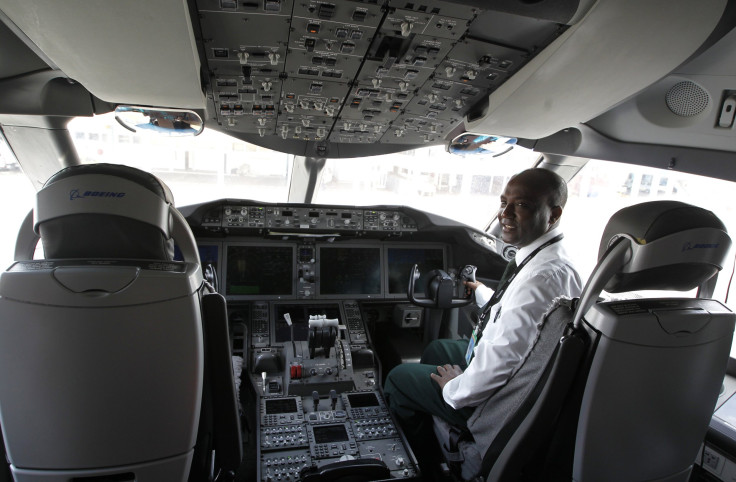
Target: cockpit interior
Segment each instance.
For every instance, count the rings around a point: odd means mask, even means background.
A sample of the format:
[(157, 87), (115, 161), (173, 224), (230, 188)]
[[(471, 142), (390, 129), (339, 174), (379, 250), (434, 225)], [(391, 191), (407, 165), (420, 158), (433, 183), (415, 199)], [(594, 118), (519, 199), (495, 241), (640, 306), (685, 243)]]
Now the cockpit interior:
[[(736, 229), (736, 206), (732, 201), (736, 170), (736, 0), (256, 0), (0, 0), (0, 195), (4, 220), (0, 290), (0, 482), (347, 481), (396, 480), (456, 481), (605, 480), (727, 481), (736, 478), (736, 351), (732, 347), (736, 305), (728, 301), (734, 262), (729, 228)], [(431, 340), (471, 337), (480, 312), (462, 283), (472, 278), (494, 288), (519, 248), (503, 240), (496, 214), (499, 193), (514, 174), (531, 167), (552, 170), (568, 183), (571, 200), (563, 224), (586, 283), (579, 301), (557, 301), (540, 323), (538, 338), (497, 398), (501, 416), (479, 405), (483, 429), (459, 438), (436, 420), (433, 453), (417, 453), (386, 401), (382, 387), (392, 367), (418, 361)]]

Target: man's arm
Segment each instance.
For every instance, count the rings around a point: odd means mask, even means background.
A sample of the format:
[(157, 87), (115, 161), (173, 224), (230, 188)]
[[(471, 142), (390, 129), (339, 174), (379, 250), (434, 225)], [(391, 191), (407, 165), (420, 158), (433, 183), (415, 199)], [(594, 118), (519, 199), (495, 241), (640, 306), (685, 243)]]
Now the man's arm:
[(579, 295), (579, 278), (570, 276), (568, 269), (559, 267), (551, 271), (543, 270), (531, 276), (525, 276), (516, 280), (521, 286), (513, 292), (507, 292), (501, 302), (501, 312), (499, 318), (494, 321), (495, 308), (489, 315), (490, 319), (476, 348), (475, 357), (465, 371), (447, 380), (443, 389), (443, 396), (446, 402), (455, 409), (477, 405), (493, 394), (508, 378), (518, 366), (535, 339), (537, 331), (537, 325), (555, 298), (562, 295), (571, 296)]

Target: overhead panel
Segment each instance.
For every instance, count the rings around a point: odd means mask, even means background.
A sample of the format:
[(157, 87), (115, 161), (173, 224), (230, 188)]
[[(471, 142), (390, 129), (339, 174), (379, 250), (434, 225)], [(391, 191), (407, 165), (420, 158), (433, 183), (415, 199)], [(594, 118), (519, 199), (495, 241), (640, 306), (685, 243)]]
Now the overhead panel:
[[(481, 39), (470, 36), (468, 32), (485, 30), (474, 22), (480, 14), (489, 22), (489, 13), (475, 8), (442, 1), (310, 0), (268, 0), (262, 1), (198, 0), (203, 49), (211, 85), (211, 104), (219, 129), (258, 142), (251, 135), (277, 135), (283, 139), (316, 142), (327, 153), (330, 144), (377, 144), (421, 145), (441, 142), (458, 126), (469, 111), (503, 83), (533, 55), (528, 49), (494, 42), (490, 32)], [(521, 24), (548, 31), (552, 23), (521, 19)]]
[(198, 0), (200, 26), (202, 30), (204, 49), (211, 77), (217, 122), (233, 130), (263, 136), (276, 134), (276, 121), (282, 83), (281, 76), (286, 58), (287, 42), (293, 5), (291, 0), (275, 2), (245, 2), (222, 0)]
[(391, 0), (390, 0), (387, 5), (392, 8), (414, 11), (414, 12), (435, 15), (450, 16), (457, 19), (470, 20), (474, 18), (479, 12), (477, 8), (458, 4), (440, 0), (436, 1)]

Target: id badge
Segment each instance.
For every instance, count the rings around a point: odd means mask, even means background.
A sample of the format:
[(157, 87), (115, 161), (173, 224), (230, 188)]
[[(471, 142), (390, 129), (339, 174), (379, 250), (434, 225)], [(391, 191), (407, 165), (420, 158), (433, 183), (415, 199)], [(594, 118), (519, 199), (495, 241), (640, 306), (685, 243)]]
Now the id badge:
[(467, 349), (465, 356), (466, 365), (469, 365), (471, 359), (472, 359), (475, 346), (477, 342), (478, 336), (478, 326), (476, 326), (472, 333)]

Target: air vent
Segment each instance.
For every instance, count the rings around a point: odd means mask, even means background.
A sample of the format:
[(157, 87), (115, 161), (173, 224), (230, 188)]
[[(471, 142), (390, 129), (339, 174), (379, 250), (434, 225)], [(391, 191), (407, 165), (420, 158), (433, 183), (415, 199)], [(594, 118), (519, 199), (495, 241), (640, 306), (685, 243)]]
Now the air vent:
[(708, 94), (704, 89), (693, 82), (689, 81), (684, 81), (676, 84), (670, 88), (665, 97), (667, 107), (675, 114), (682, 117), (691, 117), (696, 116), (705, 111), (709, 104), (710, 98)]

